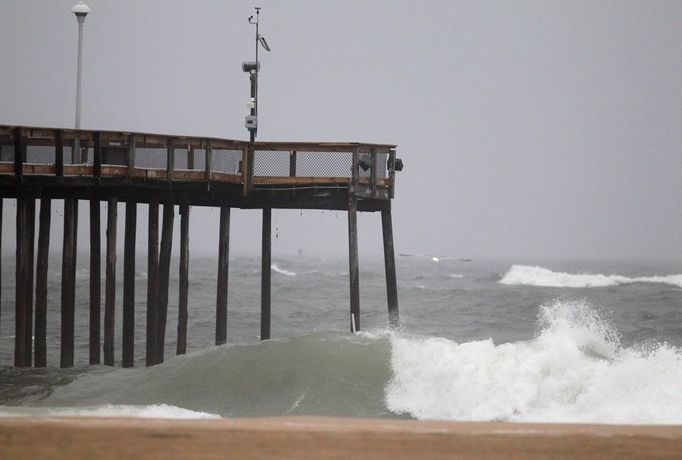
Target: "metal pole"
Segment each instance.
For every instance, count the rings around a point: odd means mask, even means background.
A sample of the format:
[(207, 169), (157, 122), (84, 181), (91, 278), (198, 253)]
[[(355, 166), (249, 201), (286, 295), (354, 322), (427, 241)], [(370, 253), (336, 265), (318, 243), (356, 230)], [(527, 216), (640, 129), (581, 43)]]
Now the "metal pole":
[[(82, 71), (82, 51), (83, 31), (83, 27), (85, 16), (77, 16), (78, 24), (78, 47), (77, 70), (76, 97), (76, 104), (75, 127), (76, 130), (80, 130), (81, 124), (81, 93)], [(75, 138), (72, 153), (72, 162), (75, 163), (77, 158), (81, 158), (80, 138)]]
[(81, 125), (80, 121), (81, 117), (81, 93), (82, 71), (82, 52), (83, 30), (83, 26), (85, 18), (84, 16), (77, 16), (78, 24), (78, 48), (77, 71), (76, 100), (76, 105), (75, 128), (80, 129)]

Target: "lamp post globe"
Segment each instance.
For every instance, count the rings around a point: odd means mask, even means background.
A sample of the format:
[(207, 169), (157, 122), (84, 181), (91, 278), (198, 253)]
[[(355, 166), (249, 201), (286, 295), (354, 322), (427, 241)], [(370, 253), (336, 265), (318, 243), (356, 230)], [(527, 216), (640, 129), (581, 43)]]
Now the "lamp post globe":
[(83, 22), (85, 18), (91, 11), (90, 7), (83, 2), (84, 1), (80, 1), (71, 8), (71, 12), (75, 14), (79, 23)]

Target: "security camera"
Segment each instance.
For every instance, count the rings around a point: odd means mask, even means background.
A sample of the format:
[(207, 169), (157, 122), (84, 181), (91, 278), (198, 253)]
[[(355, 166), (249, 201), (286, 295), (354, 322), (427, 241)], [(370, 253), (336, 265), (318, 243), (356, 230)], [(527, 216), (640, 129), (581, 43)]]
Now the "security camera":
[(254, 61), (247, 61), (242, 63), (242, 68), (244, 72), (248, 72), (259, 71), (260, 63), (258, 63)]

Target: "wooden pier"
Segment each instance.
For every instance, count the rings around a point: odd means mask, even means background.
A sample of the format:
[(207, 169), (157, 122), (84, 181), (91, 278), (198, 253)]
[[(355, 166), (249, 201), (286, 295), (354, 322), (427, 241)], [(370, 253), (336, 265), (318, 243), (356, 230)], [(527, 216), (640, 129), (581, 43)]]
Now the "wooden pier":
[[(16, 199), (15, 367), (46, 366), (47, 279), (52, 200), (64, 201), (64, 223), (61, 276), (61, 368), (74, 365), (75, 287), (79, 199), (89, 201), (90, 247), (89, 364), (100, 364), (102, 349), (104, 365), (115, 365), (115, 345), (117, 203), (125, 203), (121, 362), (124, 367), (134, 366), (135, 270), (137, 211), (138, 203), (149, 207), (147, 285), (146, 366), (163, 362), (167, 322), (171, 253), (176, 205), (180, 216), (180, 267), (177, 354), (186, 353), (188, 307), (189, 220), (191, 206), (207, 206), (220, 208), (215, 329), (215, 344), (227, 343), (230, 208), (262, 209), (261, 340), (270, 339), (271, 267), (271, 218), (274, 209), (319, 209), (348, 211), (350, 309), (349, 316), (351, 331), (361, 330), (357, 233), (357, 212), (380, 212), (383, 232), (389, 326), (399, 328), (397, 288), (392, 229), (391, 206), (395, 185), (395, 171), (400, 169), (394, 145), (350, 143), (301, 143), (249, 142), (223, 139), (122, 132), (54, 129), (0, 125), (0, 230), (3, 199)], [(103, 327), (101, 332), (101, 279), (100, 202), (107, 202), (105, 279)], [(34, 261), (36, 200), (40, 203), (37, 260)], [(159, 210), (162, 216), (159, 240)]]

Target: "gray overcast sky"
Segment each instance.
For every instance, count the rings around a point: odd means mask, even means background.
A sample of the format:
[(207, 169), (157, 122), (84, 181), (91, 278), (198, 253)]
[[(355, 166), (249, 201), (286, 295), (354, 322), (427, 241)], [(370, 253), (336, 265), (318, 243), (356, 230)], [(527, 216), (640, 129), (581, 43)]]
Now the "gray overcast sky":
[[(398, 251), (481, 257), (615, 257), (676, 258), (682, 249), (682, 1), (454, 1), (450, 2), (362, 1), (263, 1), (261, 28), (273, 51), (263, 56), (260, 80), (260, 139), (394, 142), (407, 167), (399, 176), (393, 213)], [(83, 128), (243, 138), (249, 82), (239, 63), (253, 58), (253, 28), (246, 22), (255, 4), (249, 1), (89, 0), (93, 12), (85, 21), (83, 104)], [(74, 119), (77, 22), (69, 10), (74, 0), (1, 0), (0, 13), (0, 123), (71, 127)], [(276, 211), (273, 218), (278, 235), (272, 252), (346, 253), (346, 216), (342, 213)], [(234, 212), (231, 241), (234, 252), (257, 252), (261, 224), (257, 212)], [(216, 252), (217, 211), (194, 209), (191, 239), (193, 252)], [(361, 216), (360, 253), (380, 254), (380, 216)], [(13, 232), (11, 219), (5, 219), (6, 232)], [(145, 230), (138, 229), (138, 239), (144, 244)], [(84, 217), (80, 229), (87, 235)]]

